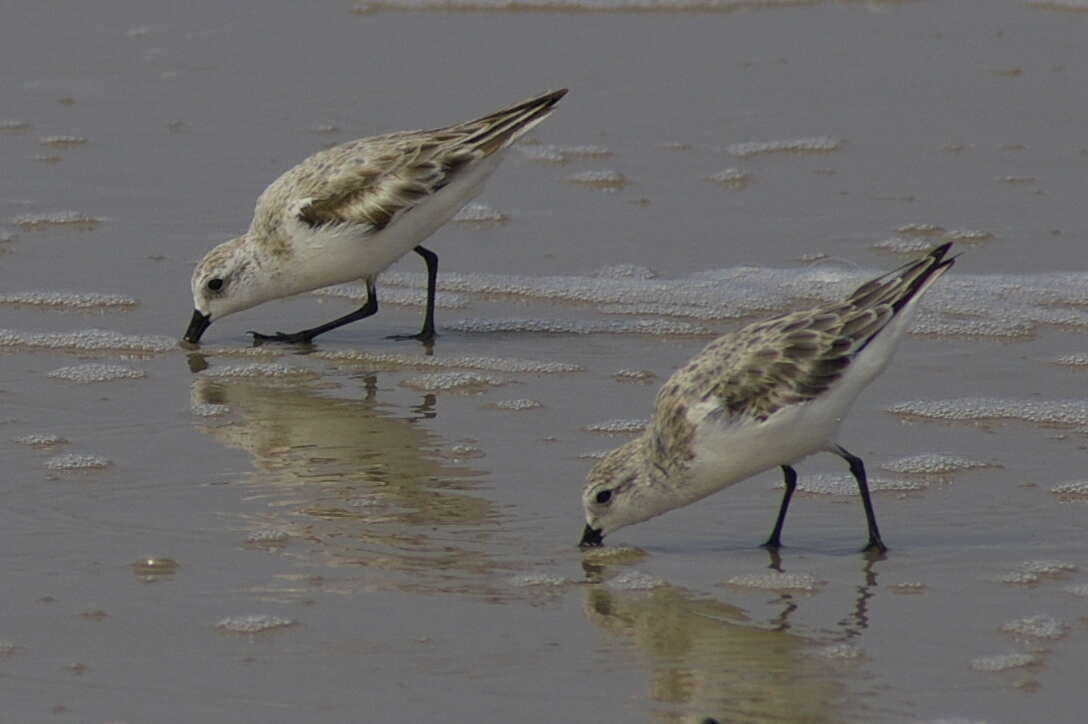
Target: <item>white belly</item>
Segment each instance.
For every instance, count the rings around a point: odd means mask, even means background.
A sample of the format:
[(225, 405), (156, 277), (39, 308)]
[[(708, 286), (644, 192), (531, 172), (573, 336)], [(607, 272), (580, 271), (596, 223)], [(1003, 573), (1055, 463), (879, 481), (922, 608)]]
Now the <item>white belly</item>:
[(717, 413), (711, 402), (689, 408), (688, 419), (696, 425), (695, 458), (682, 485), (688, 500), (699, 499), (773, 467), (791, 464), (813, 453), (835, 449), (839, 427), (861, 391), (881, 373), (892, 357), (899, 340), (907, 330), (919, 299), (919, 293), (862, 349), (835, 383), (815, 399), (783, 408), (763, 422), (735, 423)]
[[(811, 454), (834, 449), (840, 426), (860, 392), (882, 368), (883, 364), (874, 365), (866, 358), (867, 348), (860, 359), (855, 360), (847, 374), (821, 396), (808, 402), (783, 408), (765, 421), (734, 424), (703, 414), (695, 440), (696, 455), (687, 484), (698, 499), (741, 481), (776, 466), (792, 464)], [(888, 350), (877, 348), (878, 356)], [(701, 414), (697, 408), (693, 408), (692, 415)]]

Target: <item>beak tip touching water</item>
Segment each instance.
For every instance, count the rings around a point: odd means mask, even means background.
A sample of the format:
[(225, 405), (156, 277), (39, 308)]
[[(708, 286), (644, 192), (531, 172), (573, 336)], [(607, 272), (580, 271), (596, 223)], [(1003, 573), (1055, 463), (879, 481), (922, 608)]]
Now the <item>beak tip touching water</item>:
[(191, 344), (195, 344), (199, 343), (201, 336), (211, 323), (210, 315), (204, 315), (195, 309), (190, 322), (183, 336), (183, 342)]
[(592, 547), (598, 547), (603, 545), (603, 537), (601, 529), (594, 529), (587, 523), (584, 529), (581, 540), (578, 544), (580, 548), (584, 549)]

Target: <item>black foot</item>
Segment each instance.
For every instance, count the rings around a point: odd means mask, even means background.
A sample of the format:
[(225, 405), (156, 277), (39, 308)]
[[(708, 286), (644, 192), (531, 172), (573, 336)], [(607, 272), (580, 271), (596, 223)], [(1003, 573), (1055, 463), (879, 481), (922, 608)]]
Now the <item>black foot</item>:
[(416, 334), (388, 335), (387, 339), (402, 341), (405, 340), (415, 340), (427, 344), (432, 344), (438, 335), (433, 332), (427, 333), (421, 332)]
[(267, 335), (253, 331), (246, 332), (251, 335), (253, 339), (253, 346), (258, 346), (270, 342), (290, 344), (310, 344), (313, 338), (311, 335), (300, 333), (289, 334), (278, 332), (272, 335)]
[(769, 551), (778, 551), (782, 547), (779, 539), (769, 539), (760, 545), (760, 547)]
[(768, 568), (778, 572), (784, 572), (782, 568), (782, 559), (777, 548), (766, 548), (769, 558), (769, 563)]
[(880, 540), (871, 538), (866, 546), (862, 550), (863, 553), (873, 554), (878, 556), (882, 556), (887, 553), (887, 546)]

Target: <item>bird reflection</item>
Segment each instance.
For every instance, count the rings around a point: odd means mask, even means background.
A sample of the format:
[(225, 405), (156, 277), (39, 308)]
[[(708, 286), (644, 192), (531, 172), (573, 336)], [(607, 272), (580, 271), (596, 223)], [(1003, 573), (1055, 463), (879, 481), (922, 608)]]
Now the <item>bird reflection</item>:
[(792, 632), (770, 630), (745, 623), (745, 612), (728, 604), (677, 587), (664, 586), (648, 591), (625, 590), (604, 585), (587, 585), (583, 607), (588, 619), (609, 633), (633, 644), (651, 670), (649, 696), (670, 708), (656, 712), (660, 722), (804, 722), (808, 724), (842, 721), (846, 686), (822, 658), (811, 654), (814, 643)]
[(869, 602), (875, 595), (877, 584), (877, 574), (874, 567), (878, 559), (872, 559), (867, 561), (863, 568), (863, 582), (856, 587), (855, 605), (853, 611), (842, 619), (839, 624), (845, 638), (853, 638), (861, 635), (869, 626)]
[(425, 395), (409, 410), (379, 401), (376, 376), (358, 377), (359, 389), (349, 392), (320, 382), (283, 381), (272, 377), (222, 377), (196, 375), (191, 390), (193, 404), (227, 405), (231, 413), (202, 420), (197, 427), (221, 443), (251, 453), (255, 469), (243, 482), (252, 487), (261, 512), (253, 514), (246, 524), (254, 530), (272, 527), (287, 530), (293, 540), (306, 539), (305, 552), (290, 546), (284, 554), (304, 557), (309, 565), (364, 566), (381, 572), (381, 576), (367, 575), (366, 587), (446, 590), (486, 584), (463, 574), (488, 572), (495, 566), (484, 550), (490, 533), (498, 529), (499, 514), (492, 502), (472, 493), (483, 474), (447, 454), (443, 441), (420, 422), (436, 415), (434, 395)]
[[(844, 641), (859, 636), (869, 627), (869, 602), (875, 595), (877, 587), (877, 573), (875, 569), (876, 563), (886, 559), (884, 552), (863, 556), (862, 581), (855, 589), (856, 593), (853, 610), (838, 622), (839, 638)], [(798, 607), (795, 594), (783, 591), (778, 601), (782, 604), (782, 610), (771, 622), (775, 630), (785, 631), (791, 628), (790, 618)], [(769, 550), (770, 562), (768, 568), (779, 573), (785, 573), (781, 556), (777, 550)]]

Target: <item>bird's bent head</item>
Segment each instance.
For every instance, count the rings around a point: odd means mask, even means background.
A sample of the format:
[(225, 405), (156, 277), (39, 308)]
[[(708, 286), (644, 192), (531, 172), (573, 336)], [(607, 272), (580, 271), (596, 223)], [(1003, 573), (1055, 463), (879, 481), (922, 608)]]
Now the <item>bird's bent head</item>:
[(183, 341), (194, 344), (198, 343), (202, 335), (211, 323), (225, 316), (254, 306), (266, 300), (266, 295), (261, 294), (259, 279), (254, 273), (255, 265), (245, 246), (245, 237), (239, 237), (223, 243), (208, 252), (194, 270), (191, 282), (194, 310), (190, 323), (183, 337)]
[(584, 548), (602, 545), (604, 536), (625, 526), (640, 522), (664, 512), (675, 505), (670, 503), (656, 500), (655, 493), (659, 486), (654, 484), (652, 466), (648, 466), (644, 452), (645, 441), (641, 437), (614, 450), (595, 464), (587, 477), (582, 496), (586, 525), (579, 545)]

